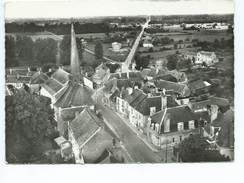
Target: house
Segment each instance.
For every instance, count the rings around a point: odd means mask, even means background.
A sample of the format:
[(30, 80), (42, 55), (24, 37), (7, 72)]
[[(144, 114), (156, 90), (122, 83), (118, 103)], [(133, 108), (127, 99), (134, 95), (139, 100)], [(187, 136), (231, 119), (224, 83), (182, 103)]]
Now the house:
[(119, 52), (122, 46), (122, 44), (117, 42), (113, 42), (112, 45), (112, 50), (115, 52)]
[(29, 67), (27, 68), (11, 68), (6, 70), (6, 77), (5, 81), (7, 85), (11, 85), (18, 89), (23, 88), (21, 87), (25, 84), (30, 87), (31, 84), (30, 83), (32, 77), (35, 72), (36, 74), (36, 71), (31, 71)]
[(193, 43), (189, 41), (187, 42), (188, 41), (184, 42), (180, 42), (176, 44), (176, 48), (178, 49), (191, 48), (193, 47)]
[(167, 91), (171, 91), (176, 94), (175, 95), (183, 97), (184, 96), (188, 96), (190, 95), (190, 91), (187, 85), (173, 82), (169, 81), (161, 80), (155, 80), (154, 83), (156, 87), (157, 88), (162, 91), (163, 90), (165, 89)]
[(191, 95), (195, 95), (196, 96), (209, 94), (212, 87), (212, 85), (207, 81), (203, 81), (205, 80), (197, 79), (199, 80), (190, 81), (188, 82), (188, 86), (191, 92)]
[(201, 51), (197, 53), (196, 57), (195, 64), (201, 64), (205, 63), (208, 66), (210, 66), (218, 62), (218, 59), (215, 53), (213, 52)]
[(190, 108), (191, 108), (193, 112), (199, 112), (208, 111), (209, 107), (214, 106), (218, 106), (219, 111), (221, 111), (223, 113), (227, 111), (229, 109), (230, 105), (228, 100), (224, 98), (216, 97), (212, 97), (214, 96), (207, 98), (206, 100), (196, 101), (190, 102)]
[(148, 117), (159, 111), (164, 109), (167, 107), (171, 107), (179, 105), (175, 102), (175, 100), (170, 96), (168, 96), (163, 93), (145, 93), (141, 90), (136, 87), (133, 89), (131, 88), (127, 88), (128, 91), (126, 95), (120, 95), (120, 96), (116, 98), (116, 105), (117, 111), (125, 117), (128, 118), (130, 123), (137, 128), (140, 132), (145, 132), (146, 127), (148, 122)]
[(102, 152), (112, 144), (112, 136), (106, 132), (103, 126), (101, 121), (96, 115), (93, 111), (88, 108), (85, 108), (82, 112), (78, 113), (77, 111), (76, 116), (72, 121), (71, 120), (68, 124), (68, 139), (71, 143), (72, 144), (72, 148), (76, 163), (80, 163), (82, 164), (86, 162), (91, 162), (96, 160), (102, 153)]
[(143, 45), (143, 47), (148, 48), (153, 48), (154, 47), (151, 41), (147, 40), (144, 40)]
[(143, 47), (150, 48), (154, 47), (153, 46), (152, 42), (152, 38), (149, 36), (147, 36), (143, 38)]
[(148, 120), (148, 130), (147, 134), (152, 143), (157, 146), (160, 147), (167, 145), (172, 145), (172, 146), (180, 142), (191, 134), (195, 133), (199, 133), (198, 126), (198, 118), (191, 110), (187, 105), (183, 105), (174, 107), (168, 108), (166, 108), (150, 116)]

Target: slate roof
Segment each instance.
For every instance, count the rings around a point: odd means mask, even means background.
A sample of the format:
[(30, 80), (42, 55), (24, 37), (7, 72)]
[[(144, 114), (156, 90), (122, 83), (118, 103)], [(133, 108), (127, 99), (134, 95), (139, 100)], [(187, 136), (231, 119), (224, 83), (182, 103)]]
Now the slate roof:
[(192, 110), (196, 110), (201, 109), (205, 107), (207, 107), (207, 105), (216, 105), (220, 107), (228, 107), (230, 105), (228, 100), (224, 98), (215, 97), (211, 97), (206, 100), (195, 102), (194, 101), (191, 105)]
[(138, 97), (144, 93), (142, 91), (138, 89), (134, 89), (131, 95), (128, 95), (125, 99), (130, 105), (131, 103), (132, 102)]
[(170, 74), (165, 74), (167, 75), (158, 75), (154, 78), (163, 80), (168, 81), (175, 82), (176, 83), (177, 82), (177, 78)]
[(152, 114), (151, 120), (152, 118), (152, 122), (159, 123), (162, 121), (165, 116), (169, 116), (170, 120), (170, 124), (177, 124), (179, 122), (187, 122), (191, 120), (195, 120), (199, 118), (191, 111), (191, 110), (188, 106), (184, 105), (183, 106), (179, 106), (170, 108), (167, 108), (153, 115)]
[(188, 87), (184, 84), (181, 84), (168, 81), (162, 80), (158, 80), (154, 82), (156, 87), (159, 88), (163, 89), (163, 88), (167, 90), (172, 90), (177, 93), (182, 95), (186, 96), (190, 95), (190, 91)]
[(33, 84), (42, 84), (47, 80), (50, 78), (44, 73), (42, 72), (36, 72), (31, 78), (31, 79), (30, 83)]
[(13, 75), (9, 75), (7, 76), (6, 77), (6, 83), (29, 83), (31, 79), (31, 77), (29, 76), (19, 76)]
[(52, 78), (56, 79), (57, 81), (63, 84), (65, 84), (68, 80), (69, 82), (70, 74), (64, 70), (60, 68), (59, 69), (55, 71), (52, 75)]
[(116, 85), (119, 90), (123, 89), (122, 88), (122, 87), (126, 88), (129, 87), (133, 87), (133, 82), (131, 80), (127, 79), (117, 79)]
[(69, 126), (70, 130), (72, 130), (74, 137), (80, 147), (84, 146), (86, 144), (84, 144), (91, 136), (95, 135), (98, 131), (100, 127), (98, 124), (99, 119), (97, 118), (95, 114), (94, 114), (86, 108), (72, 121), (71, 121)]
[(149, 97), (144, 100), (139, 104), (136, 106), (136, 110), (140, 112), (142, 114), (147, 116), (150, 115), (150, 107), (154, 107), (156, 108), (156, 112), (160, 111), (161, 109), (161, 96), (157, 96), (159, 97)]
[(114, 73), (110, 74), (109, 80), (110, 79), (116, 78), (119, 79), (124, 79), (139, 80), (143, 80), (143, 76), (142, 76), (141, 72), (135, 71), (131, 71), (133, 72), (129, 72), (129, 79), (126, 72), (124, 73), (118, 74), (120, 73)]
[(52, 95), (53, 95), (58, 92), (58, 91), (62, 89), (63, 85), (62, 85), (54, 79), (53, 78), (49, 78), (42, 86), (44, 88)]
[(77, 112), (81, 112), (84, 108), (83, 106), (79, 107), (81, 106), (77, 107), (67, 108), (62, 109), (61, 113), (61, 117), (63, 121), (70, 121), (74, 119), (75, 117), (75, 113)]
[(94, 103), (91, 97), (92, 93), (92, 91), (87, 87), (83, 85), (70, 81), (69, 81), (66, 86), (63, 90), (64, 90), (54, 105), (58, 107), (65, 108), (71, 107), (74, 106), (85, 106), (85, 105), (89, 106), (94, 104)]
[(211, 55), (215, 53), (213, 52), (203, 51), (201, 51), (197, 53), (201, 53), (199, 54), (207, 56), (213, 56)]
[(194, 90), (204, 88), (210, 86), (211, 84), (205, 81), (201, 80), (196, 80), (191, 82), (190, 83), (189, 81), (188, 86), (190, 90)]

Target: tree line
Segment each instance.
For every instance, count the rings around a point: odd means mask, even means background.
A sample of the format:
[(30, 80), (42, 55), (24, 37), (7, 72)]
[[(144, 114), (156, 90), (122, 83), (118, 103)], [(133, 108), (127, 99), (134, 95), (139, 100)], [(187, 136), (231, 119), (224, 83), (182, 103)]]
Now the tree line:
[(25, 64), (26, 65), (39, 65), (47, 63), (55, 63), (56, 61), (57, 49), (57, 44), (55, 40), (49, 38), (47, 39), (38, 39), (34, 42), (30, 37), (24, 36), (18, 36), (14, 37), (10, 36), (5, 36), (5, 46), (6, 50), (5, 55), (5, 59), (6, 67), (12, 67), (21, 65)]

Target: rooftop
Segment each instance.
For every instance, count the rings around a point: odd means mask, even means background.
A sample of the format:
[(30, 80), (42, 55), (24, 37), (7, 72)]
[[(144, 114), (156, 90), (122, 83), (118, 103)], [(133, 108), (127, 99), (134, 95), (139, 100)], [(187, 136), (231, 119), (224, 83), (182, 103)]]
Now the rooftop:
[(189, 121), (198, 119), (198, 118), (191, 110), (188, 106), (184, 105), (183, 106), (179, 106), (170, 108), (167, 108), (153, 115), (152, 114), (151, 120), (152, 118), (152, 122), (159, 123), (159, 124), (165, 119), (162, 119), (166, 116), (169, 116), (171, 124), (175, 124), (179, 122), (187, 122)]
[(44, 88), (52, 95), (53, 95), (58, 92), (58, 91), (62, 89), (63, 85), (62, 85), (54, 79), (53, 78), (49, 78), (42, 86)]
[(98, 132), (100, 128), (99, 124), (99, 120), (96, 115), (92, 113), (89, 109), (85, 108), (73, 121), (71, 121), (69, 126), (70, 130), (72, 130), (74, 137), (77, 142), (79, 146), (79, 147), (83, 147), (88, 141), (88, 140)]
[(75, 82), (69, 81), (63, 89), (63, 90), (61, 93), (60, 97), (59, 97), (54, 105), (57, 107), (65, 108), (77, 106), (89, 106), (94, 104), (94, 103), (91, 97), (92, 93), (92, 91), (87, 87), (81, 84), (79, 84)]
[(65, 84), (68, 80), (69, 82), (69, 76), (70, 74), (64, 70), (60, 68), (59, 69), (55, 71), (52, 75), (52, 78), (56, 79), (57, 81), (63, 84)]

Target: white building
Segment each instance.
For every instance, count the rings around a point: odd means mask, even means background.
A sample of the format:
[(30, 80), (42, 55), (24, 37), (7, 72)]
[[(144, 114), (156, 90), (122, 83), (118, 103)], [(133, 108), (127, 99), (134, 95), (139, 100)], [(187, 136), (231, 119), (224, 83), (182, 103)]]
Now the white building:
[(113, 42), (112, 45), (112, 50), (115, 52), (119, 52), (122, 46), (122, 44), (117, 42)]
[(197, 53), (197, 55), (195, 63), (198, 64), (203, 64), (205, 62), (208, 66), (211, 65), (212, 65), (218, 62), (218, 59), (215, 53), (213, 52), (201, 51)]

